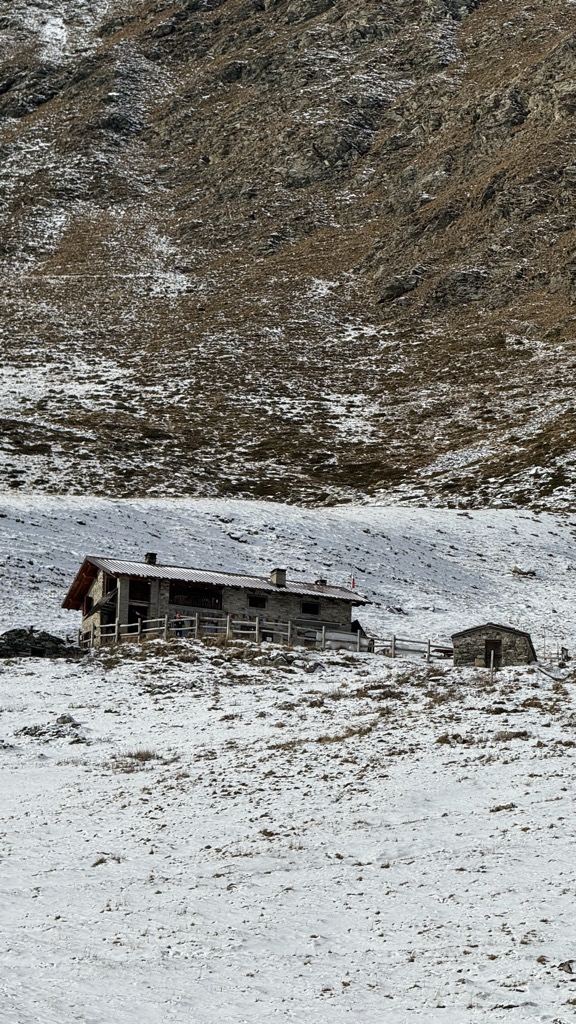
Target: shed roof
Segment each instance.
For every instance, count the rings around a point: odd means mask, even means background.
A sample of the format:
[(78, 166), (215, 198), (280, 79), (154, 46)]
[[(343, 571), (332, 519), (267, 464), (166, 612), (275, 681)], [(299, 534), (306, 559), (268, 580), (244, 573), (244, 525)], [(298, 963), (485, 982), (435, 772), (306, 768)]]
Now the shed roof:
[(243, 574), (208, 570), (190, 567), (156, 564), (120, 559), (104, 558), (88, 555), (85, 559), (68, 592), (62, 606), (71, 609), (80, 609), (83, 600), (99, 570), (103, 570), (111, 576), (192, 583), (203, 585), (222, 586), (254, 590), (272, 593), (287, 593), (305, 596), (324, 596), (360, 605), (369, 604), (368, 600), (360, 596), (353, 590), (326, 584), (301, 581), (287, 581), (284, 586), (275, 585), (268, 578)]
[(489, 628), (501, 631), (512, 633), (530, 638), (530, 634), (526, 631), (521, 630), (511, 626), (498, 624), (491, 622), (490, 622), (468, 628), (452, 634), (452, 638), (462, 636), (473, 633), (479, 630), (483, 630)]

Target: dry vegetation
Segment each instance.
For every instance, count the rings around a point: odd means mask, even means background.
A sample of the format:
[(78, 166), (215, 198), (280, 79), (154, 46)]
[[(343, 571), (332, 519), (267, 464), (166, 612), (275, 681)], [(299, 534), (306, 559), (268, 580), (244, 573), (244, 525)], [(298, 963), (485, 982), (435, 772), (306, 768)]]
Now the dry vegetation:
[[(37, 1017), (39, 977), (46, 1011), (56, 1021), (74, 1016), (130, 1024), (143, 1014), (133, 995), (146, 990), (150, 1020), (188, 1020), (191, 1000), (202, 1024), (289, 1016), (333, 1024), (355, 1019), (444, 1019), (448, 1008), (454, 1019), (483, 1024), (513, 1002), (519, 1019), (566, 1020), (567, 996), (573, 993), (572, 831), (574, 772), (574, 684), (568, 670), (556, 682), (533, 668), (503, 669), (490, 685), (489, 671), (332, 652), (293, 652), (295, 675), (286, 674), (272, 645), (218, 648), (187, 639), (178, 644), (149, 644), (142, 657), (99, 654), (76, 663), (17, 658), (2, 675), (3, 807), (11, 827), (3, 837), (3, 912), (12, 938), (2, 951), (5, 1020)], [(73, 744), (79, 728), (90, 742)]]
[(572, 306), (576, 239), (573, 226), (574, 56), (575, 8), (557, 1), (538, 7), (525, 1), (352, 3), (341, 0), (119, 0), (86, 14), (79, 2), (66, 5), (63, 46), (47, 43), (41, 17), (17, 0), (1, 23), (5, 40), (0, 56), (1, 241), (4, 270), (0, 347), (7, 384), (0, 408), (8, 487), (111, 494), (233, 494), (319, 502), (370, 492), (444, 502), (564, 505), (570, 501), (575, 437), (570, 381), (576, 352)]

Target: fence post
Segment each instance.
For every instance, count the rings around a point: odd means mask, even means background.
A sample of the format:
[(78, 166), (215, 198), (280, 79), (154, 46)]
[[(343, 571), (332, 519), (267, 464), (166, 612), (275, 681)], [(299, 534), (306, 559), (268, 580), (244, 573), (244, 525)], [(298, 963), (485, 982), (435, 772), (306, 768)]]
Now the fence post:
[(231, 629), (231, 617), (230, 613), (227, 614), (226, 623), (226, 643), (231, 636), (232, 636)]
[(495, 653), (493, 648), (491, 651), (490, 658), (490, 681), (492, 685), (494, 678), (494, 664), (495, 656), (494, 658)]
[(427, 645), (426, 658), (426, 662), (429, 664), (431, 660), (431, 642), (428, 638)]
[(287, 632), (287, 645), (291, 645), (292, 631), (292, 624), (291, 620), (288, 621)]
[(396, 656), (396, 637), (393, 635), (391, 639), (391, 642), (390, 655), (393, 658), (397, 657)]
[(258, 617), (256, 617), (255, 628), (255, 641), (258, 645), (260, 642), (260, 622)]
[(198, 612), (195, 615), (194, 637), (197, 639), (199, 638), (200, 630), (200, 616)]
[(164, 617), (164, 639), (167, 640), (168, 638), (169, 627), (168, 626), (168, 615), (167, 613)]
[(115, 628), (114, 637), (115, 643), (119, 643), (120, 639), (120, 622), (119, 618), (116, 618), (115, 623)]
[(95, 645), (95, 625), (94, 620), (91, 625), (90, 636), (90, 646), (92, 649)]
[(140, 615), (138, 618), (138, 628), (137, 632), (138, 638), (138, 642), (141, 642), (142, 638), (142, 618)]
[(360, 630), (358, 630), (356, 640), (356, 651), (359, 652), (361, 651), (361, 637)]
[(323, 625), (322, 630), (321, 648), (324, 652), (325, 649), (326, 637), (326, 627), (324, 626)]

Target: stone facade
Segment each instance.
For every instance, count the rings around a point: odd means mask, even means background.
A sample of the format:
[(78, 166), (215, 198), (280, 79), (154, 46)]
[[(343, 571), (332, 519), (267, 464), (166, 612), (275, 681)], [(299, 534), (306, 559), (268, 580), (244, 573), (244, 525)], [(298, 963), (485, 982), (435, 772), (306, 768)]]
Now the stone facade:
[(97, 606), (104, 596), (104, 590), (106, 579), (106, 574), (100, 571), (88, 590), (84, 604), (82, 622), (81, 628), (83, 633), (89, 632), (93, 625), (96, 629), (100, 626), (102, 618), (100, 611), (92, 611), (92, 606)]
[(494, 663), (496, 667), (530, 664), (537, 659), (529, 634), (509, 627), (504, 627), (489, 623), (453, 635), (454, 666), (467, 666), (480, 664), (490, 667), (490, 651), (494, 650)]
[[(259, 591), (257, 587), (250, 588), (223, 586), (215, 589), (221, 596), (221, 609), (211, 611), (205, 607), (191, 604), (176, 604), (170, 600), (170, 581), (160, 579), (140, 580), (141, 584), (149, 582), (149, 601), (132, 600), (130, 592), (130, 578), (120, 576), (114, 581), (117, 588), (116, 605), (116, 616), (122, 625), (134, 620), (133, 612), (137, 611), (144, 620), (162, 619), (166, 616), (172, 620), (178, 613), (183, 619), (195, 617), (196, 613), (225, 617), (230, 614), (233, 619), (259, 620), (270, 623), (291, 621), (293, 625), (308, 629), (327, 627), (345, 632), (350, 632), (352, 617), (352, 602), (323, 594), (311, 595), (294, 593), (279, 586), (275, 591)], [(98, 633), (100, 625), (105, 624), (101, 610), (91, 611), (92, 606), (97, 606), (104, 596), (107, 585), (105, 572), (100, 570), (87, 592), (90, 608), (83, 613), (81, 630), (85, 636), (93, 627)], [(252, 594), (265, 602), (264, 607), (251, 607), (249, 599)], [(305, 606), (310, 603), (318, 605), (318, 614), (311, 613)]]

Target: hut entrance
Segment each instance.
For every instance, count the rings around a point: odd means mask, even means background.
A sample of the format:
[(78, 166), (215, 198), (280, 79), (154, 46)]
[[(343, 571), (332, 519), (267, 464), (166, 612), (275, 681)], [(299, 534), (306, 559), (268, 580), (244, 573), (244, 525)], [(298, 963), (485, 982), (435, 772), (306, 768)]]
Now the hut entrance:
[(501, 667), (502, 661), (502, 639), (485, 639), (485, 664), (488, 668), (492, 663), (492, 654), (493, 656), (493, 663), (496, 668)]

